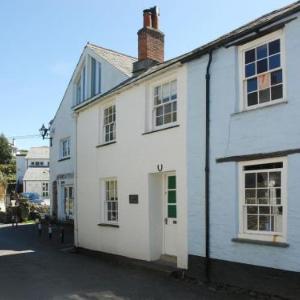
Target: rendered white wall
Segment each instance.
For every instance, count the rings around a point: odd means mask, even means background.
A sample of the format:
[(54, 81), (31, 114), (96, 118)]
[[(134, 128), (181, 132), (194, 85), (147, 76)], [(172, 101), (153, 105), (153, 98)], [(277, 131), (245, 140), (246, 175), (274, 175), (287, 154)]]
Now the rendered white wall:
[[(78, 134), (77, 153), (78, 157), (77, 172), (78, 230), (79, 246), (91, 249), (147, 260), (156, 259), (161, 252), (160, 245), (152, 238), (158, 235), (157, 230), (153, 224), (158, 219), (153, 215), (155, 206), (152, 206), (156, 191), (149, 190), (155, 183), (155, 179), (151, 174), (157, 174), (157, 164), (163, 164), (163, 171), (176, 171), (177, 181), (178, 219), (177, 233), (178, 241), (177, 250), (178, 266), (183, 268), (187, 267), (187, 201), (186, 178), (186, 142), (185, 138), (186, 98), (186, 72), (184, 66), (172, 74), (166, 74), (156, 79), (158, 83), (167, 78), (178, 78), (178, 113), (179, 127), (159, 132), (143, 135), (147, 127), (146, 114), (148, 103), (152, 98), (149, 93), (152, 82), (142, 83), (122, 93), (111, 100), (116, 101), (117, 121), (117, 143), (99, 148), (95, 148), (99, 142), (99, 113), (103, 104), (97, 104), (80, 112), (78, 118)], [(100, 227), (96, 224), (101, 222), (101, 209), (100, 180), (107, 177), (117, 177), (118, 181), (119, 201), (119, 228)], [(129, 204), (128, 199), (129, 194), (139, 194), (139, 205)]]

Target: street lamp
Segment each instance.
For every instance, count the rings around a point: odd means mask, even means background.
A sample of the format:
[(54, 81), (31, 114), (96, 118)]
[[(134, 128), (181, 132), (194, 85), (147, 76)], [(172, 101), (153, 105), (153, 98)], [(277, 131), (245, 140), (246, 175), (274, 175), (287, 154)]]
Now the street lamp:
[(41, 137), (42, 135), (43, 140), (45, 139), (49, 139), (50, 141), (50, 146), (52, 146), (52, 137), (49, 136), (50, 129), (50, 125), (47, 129), (44, 124), (43, 124), (41, 128), (39, 130)]

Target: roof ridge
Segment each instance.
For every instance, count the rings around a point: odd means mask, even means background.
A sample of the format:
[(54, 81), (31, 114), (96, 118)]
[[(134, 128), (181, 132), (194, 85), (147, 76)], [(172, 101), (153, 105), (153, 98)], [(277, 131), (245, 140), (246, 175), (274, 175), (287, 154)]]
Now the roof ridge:
[(131, 58), (137, 60), (137, 57), (132, 56), (118, 51), (111, 49), (100, 46), (90, 42), (88, 42), (86, 46), (90, 46), (102, 49), (108, 51), (112, 52), (119, 55), (125, 56), (129, 58)]

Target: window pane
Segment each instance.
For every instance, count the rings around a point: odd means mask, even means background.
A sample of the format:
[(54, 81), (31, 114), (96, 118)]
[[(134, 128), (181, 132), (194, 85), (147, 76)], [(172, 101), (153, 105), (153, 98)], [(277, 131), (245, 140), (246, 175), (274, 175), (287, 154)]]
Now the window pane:
[(172, 109), (173, 111), (177, 111), (177, 102), (173, 102), (172, 105)]
[(245, 63), (247, 64), (251, 62), (255, 61), (255, 49), (251, 49), (253, 50), (246, 51), (245, 54)]
[(259, 214), (270, 214), (270, 206), (260, 206), (259, 209)]
[(170, 100), (169, 95), (170, 97), (170, 85), (168, 84), (164, 84), (162, 87), (162, 96), (163, 102), (168, 102)]
[(258, 76), (258, 84), (259, 90), (263, 90), (269, 88), (270, 86), (270, 75), (271, 74), (268, 73)]
[(161, 106), (157, 108), (156, 111), (156, 116), (160, 116), (163, 115), (163, 106)]
[(175, 80), (176, 81), (172, 81), (171, 84), (171, 99), (173, 100), (177, 98), (177, 81)]
[(163, 116), (159, 116), (161, 117), (157, 117), (156, 120), (156, 126), (159, 126), (163, 124)]
[(245, 73), (246, 77), (249, 77), (255, 75), (255, 63), (252, 63), (245, 66)]
[(168, 189), (176, 189), (176, 176), (169, 176), (168, 179)]
[(166, 114), (171, 112), (171, 105), (173, 104), (170, 103), (165, 105), (164, 106), (164, 113)]
[(269, 186), (272, 187), (280, 187), (281, 185), (281, 172), (270, 172), (269, 177), (270, 177), (269, 180)]
[(173, 116), (173, 120), (171, 121), (176, 122), (177, 120), (177, 113), (175, 112), (171, 115)]
[(280, 67), (280, 54), (279, 54), (269, 57), (269, 69), (272, 69)]
[(267, 172), (263, 172), (261, 173), (257, 173), (257, 186), (260, 187), (268, 187), (268, 174)]
[(257, 214), (258, 212), (258, 206), (248, 206), (247, 209), (247, 214)]
[(270, 99), (274, 100), (283, 98), (283, 90), (282, 85), (278, 85), (271, 88), (271, 92), (272, 98)]
[(269, 204), (269, 190), (267, 189), (258, 189), (257, 192), (257, 199), (259, 204)]
[(256, 189), (246, 189), (245, 192), (245, 203), (248, 204), (255, 204), (256, 202)]
[(172, 121), (171, 116), (171, 114), (167, 114), (169, 115), (165, 115), (164, 118), (164, 124), (169, 123)]
[(176, 203), (176, 191), (168, 191), (168, 203)]
[(245, 174), (245, 187), (248, 188), (255, 188), (256, 186), (256, 175), (255, 173), (251, 173), (249, 174)]
[(279, 39), (274, 41), (273, 41), (269, 43), (269, 55), (270, 55), (280, 52), (280, 41)]
[(258, 216), (256, 215), (248, 215), (247, 218), (247, 229), (250, 230), (257, 230), (258, 228)]
[(271, 231), (270, 220), (270, 216), (259, 216), (259, 230), (264, 231)]
[(248, 106), (252, 106), (258, 104), (258, 94), (259, 93), (256, 92), (248, 94)]
[(177, 216), (176, 205), (168, 205), (168, 218), (176, 218)]
[(259, 103), (264, 103), (270, 101), (270, 90), (269, 88), (264, 90), (259, 91)]
[(267, 57), (267, 44), (265, 44), (257, 48), (257, 60)]
[(247, 80), (247, 91), (248, 93), (253, 92), (257, 90), (257, 78), (255, 78)]
[(260, 73), (266, 72), (268, 69), (268, 60), (266, 59), (262, 59), (264, 60), (257, 61), (257, 71), (258, 75)]
[(277, 70), (279, 71), (272, 72), (271, 75), (271, 85), (275, 85), (281, 83), (282, 81), (282, 70)]

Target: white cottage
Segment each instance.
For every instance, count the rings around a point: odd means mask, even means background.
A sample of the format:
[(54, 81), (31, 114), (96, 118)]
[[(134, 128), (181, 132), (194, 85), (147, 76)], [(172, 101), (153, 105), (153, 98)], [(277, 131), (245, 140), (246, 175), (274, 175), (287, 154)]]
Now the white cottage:
[(23, 192), (37, 193), (41, 198), (49, 198), (49, 147), (43, 146), (41, 147), (32, 147), (28, 152), (25, 159), (26, 170), (23, 179)]
[(50, 131), (51, 139), (50, 154), (51, 214), (61, 220), (74, 219), (74, 186), (75, 154), (76, 144), (75, 121), (72, 108), (81, 103), (105, 93), (112, 88), (128, 78), (132, 76), (132, 64), (136, 59), (132, 57), (89, 43), (84, 48), (66, 91), (58, 109), (51, 123)]

